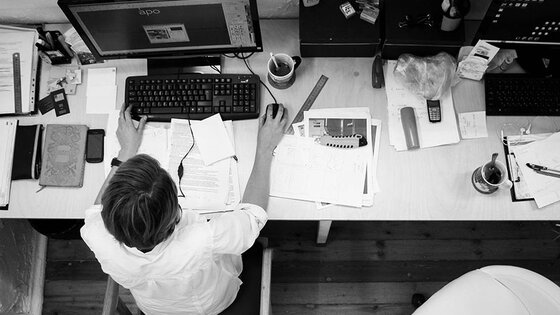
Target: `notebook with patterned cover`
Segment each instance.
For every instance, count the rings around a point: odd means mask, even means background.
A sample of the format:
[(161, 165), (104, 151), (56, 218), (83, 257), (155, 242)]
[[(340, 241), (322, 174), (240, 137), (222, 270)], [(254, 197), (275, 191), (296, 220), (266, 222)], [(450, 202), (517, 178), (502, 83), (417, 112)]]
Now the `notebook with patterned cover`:
[(83, 183), (85, 160), (86, 139), (88, 127), (85, 125), (69, 125), (49, 124), (46, 128), (42, 159), (43, 161), (39, 183), (42, 186), (82, 187)]

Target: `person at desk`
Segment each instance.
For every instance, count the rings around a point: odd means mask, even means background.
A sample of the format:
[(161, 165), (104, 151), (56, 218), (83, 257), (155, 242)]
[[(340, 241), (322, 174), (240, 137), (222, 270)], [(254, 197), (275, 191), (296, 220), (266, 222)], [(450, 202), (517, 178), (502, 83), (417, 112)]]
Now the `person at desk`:
[(236, 298), (242, 282), (239, 278), (243, 265), (240, 255), (251, 247), (267, 221), (266, 209), (268, 204), (270, 169), (273, 150), (282, 138), (287, 122), (287, 111), (280, 105), (274, 117), (272, 106), (268, 106), (266, 113), (260, 120), (255, 161), (243, 198), (243, 202), (236, 211), (224, 214), (209, 221), (192, 211), (182, 211), (177, 201), (177, 188), (168, 173), (160, 167), (157, 161), (146, 155), (136, 155), (145, 123), (144, 117), (135, 128), (130, 115), (130, 108), (121, 111), (117, 133), (121, 148), (118, 158), (123, 163), (119, 166), (113, 166), (92, 207), (86, 210), (85, 223), (81, 230), (82, 237), (100, 262), (102, 269), (118, 283), (131, 291), (139, 308), (146, 314), (217, 314), (228, 308)]

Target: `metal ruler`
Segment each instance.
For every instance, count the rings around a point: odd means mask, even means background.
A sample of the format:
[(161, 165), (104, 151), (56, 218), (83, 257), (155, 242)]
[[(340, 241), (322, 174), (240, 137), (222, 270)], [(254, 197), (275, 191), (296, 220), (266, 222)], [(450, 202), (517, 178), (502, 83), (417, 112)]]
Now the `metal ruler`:
[(310, 93), (300, 109), (286, 130), (285, 134), (294, 134), (294, 129), (293, 131), (292, 125), (302, 121), (304, 116), (304, 112), (310, 109), (319, 94), (325, 85), (328, 79), (325, 75), (321, 75), (321, 76)]
[(15, 104), (14, 108), (16, 114), (22, 114), (22, 97), (21, 80), (21, 76), (20, 53), (12, 53), (13, 69), (13, 74), (14, 96), (14, 100)]

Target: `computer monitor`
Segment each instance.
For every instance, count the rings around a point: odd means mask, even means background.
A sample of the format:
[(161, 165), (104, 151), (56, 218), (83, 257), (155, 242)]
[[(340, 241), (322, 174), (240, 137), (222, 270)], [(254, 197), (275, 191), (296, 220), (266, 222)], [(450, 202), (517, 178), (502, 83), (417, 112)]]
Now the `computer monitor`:
[(99, 59), (132, 58), (149, 58), (149, 72), (156, 71), (154, 68), (178, 67), (209, 63), (215, 63), (220, 60), (220, 54), (262, 51), (262, 45), (256, 0), (154, 0), (150, 1), (102, 0), (58, 0), (59, 5), (95, 57)]
[(493, 0), (490, 5), (473, 41), (473, 46), (480, 38), (501, 48), (512, 48), (517, 50), (521, 66), (530, 72), (539, 72), (558, 73), (560, 53), (560, 1), (556, 0)]

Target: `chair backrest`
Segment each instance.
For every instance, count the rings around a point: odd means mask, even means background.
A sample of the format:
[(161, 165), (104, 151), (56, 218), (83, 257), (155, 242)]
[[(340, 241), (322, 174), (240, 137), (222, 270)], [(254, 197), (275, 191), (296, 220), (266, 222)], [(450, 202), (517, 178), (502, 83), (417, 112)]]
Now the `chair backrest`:
[(548, 279), (537, 273), (526, 269), (512, 266), (489, 266), (479, 269), (493, 277), (497, 281), (503, 285), (515, 295), (523, 304), (531, 314), (560, 314), (560, 287)]
[[(271, 270), (273, 254), (273, 250), (269, 248), (264, 248), (263, 251), (261, 277), (260, 311), (260, 315), (267, 315), (271, 314), (270, 286), (271, 282)], [(119, 285), (108, 275), (105, 297), (102, 315), (113, 315), (117, 314), (124, 315), (132, 315), (132, 314), (126, 305), (119, 296)], [(143, 314), (140, 310), (138, 314)]]
[(413, 315), (445, 315), (449, 314), (460, 315), (493, 315), (498, 314), (519, 315), (542, 314), (560, 314), (560, 288), (549, 280), (531, 271), (521, 268), (509, 266), (491, 266), (472, 271), (451, 282), (437, 292), (416, 311)]

